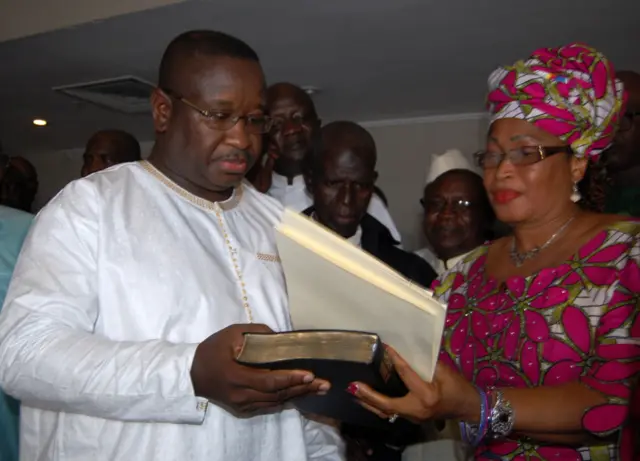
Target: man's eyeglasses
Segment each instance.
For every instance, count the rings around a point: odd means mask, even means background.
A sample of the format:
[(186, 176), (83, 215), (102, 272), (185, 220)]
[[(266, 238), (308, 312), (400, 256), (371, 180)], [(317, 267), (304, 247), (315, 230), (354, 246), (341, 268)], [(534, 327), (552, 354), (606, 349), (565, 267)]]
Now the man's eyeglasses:
[(621, 119), (619, 127), (619, 132), (624, 132), (629, 131), (633, 128), (633, 124), (636, 117), (640, 115), (640, 111), (631, 111), (625, 113)]
[(457, 214), (465, 212), (471, 209), (473, 206), (472, 202), (462, 199), (447, 200), (445, 199), (432, 199), (425, 201), (420, 198), (420, 202), (426, 213), (440, 213), (445, 210), (445, 208), (449, 207), (451, 211)]
[(506, 158), (514, 165), (524, 166), (534, 164), (543, 160), (551, 156), (562, 152), (572, 154), (573, 152), (570, 146), (525, 146), (519, 148), (510, 150), (507, 152), (483, 151), (475, 152), (474, 157), (477, 163), (481, 168), (486, 169), (497, 168)]
[(245, 122), (245, 126), (248, 132), (255, 134), (263, 134), (269, 132), (273, 123), (270, 117), (263, 115), (239, 115), (217, 110), (209, 110), (203, 109), (170, 89), (160, 88), (166, 95), (186, 105), (200, 114), (204, 117), (208, 125), (213, 129), (220, 131), (226, 131), (232, 129), (242, 118)]

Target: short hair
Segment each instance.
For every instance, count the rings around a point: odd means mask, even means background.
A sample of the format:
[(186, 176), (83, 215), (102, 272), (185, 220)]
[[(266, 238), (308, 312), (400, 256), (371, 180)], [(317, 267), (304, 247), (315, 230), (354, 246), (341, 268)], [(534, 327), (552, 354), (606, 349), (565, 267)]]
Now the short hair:
[(172, 40), (165, 50), (160, 64), (158, 80), (159, 88), (171, 88), (174, 83), (175, 74), (179, 71), (184, 59), (200, 55), (212, 57), (229, 57), (249, 60), (259, 62), (259, 58), (257, 54), (248, 44), (237, 38), (222, 32), (210, 30), (194, 30), (183, 33)]
[(10, 197), (11, 201), (5, 204), (30, 213), (38, 188), (38, 178), (37, 171), (33, 164), (23, 157), (12, 157), (7, 167), (2, 188), (9, 188), (11, 191)]
[(94, 133), (87, 143), (87, 147), (90, 147), (93, 142), (100, 137), (107, 136), (118, 148), (116, 153), (117, 160), (130, 161), (136, 161), (141, 159), (141, 149), (139, 141), (131, 134), (123, 130), (113, 129), (106, 130), (102, 130)]
[(324, 126), (316, 132), (312, 138), (310, 149), (305, 158), (305, 169), (308, 175), (316, 176), (323, 168), (322, 160), (327, 147), (323, 138), (327, 135), (333, 141), (345, 141), (348, 139), (355, 140), (372, 152), (372, 161), (374, 170), (377, 159), (377, 150), (375, 142), (371, 134), (363, 127), (352, 121), (335, 121)]
[(267, 90), (267, 101), (269, 106), (279, 99), (279, 96), (283, 94), (294, 97), (309, 111), (309, 115), (316, 119), (318, 119), (317, 111), (313, 100), (309, 93), (299, 86), (289, 82), (278, 82), (269, 86)]

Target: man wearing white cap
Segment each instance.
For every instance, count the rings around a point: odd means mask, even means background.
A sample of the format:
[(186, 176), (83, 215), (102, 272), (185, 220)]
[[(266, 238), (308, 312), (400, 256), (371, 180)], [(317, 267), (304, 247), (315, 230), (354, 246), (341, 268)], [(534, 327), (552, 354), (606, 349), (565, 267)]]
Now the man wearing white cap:
[(489, 232), (494, 220), (493, 214), (481, 178), (475, 171), (471, 163), (459, 150), (451, 149), (442, 154), (433, 156), (427, 176), (422, 202), (424, 210), (423, 230), (429, 246), (415, 252), (422, 257), (440, 274), (450, 269), (468, 253), (483, 243), (489, 236)]
[[(433, 155), (427, 174), (423, 197), (421, 201), (424, 210), (423, 231), (428, 242), (428, 246), (415, 252), (427, 261), (439, 275), (450, 269), (470, 252), (485, 241), (494, 218), (481, 178), (475, 171), (471, 162), (458, 150), (452, 149), (440, 154)], [(449, 421), (438, 435), (438, 439), (409, 446), (403, 454), (403, 461), (421, 461), (425, 460), (456, 461), (465, 459), (465, 452), (455, 423)]]

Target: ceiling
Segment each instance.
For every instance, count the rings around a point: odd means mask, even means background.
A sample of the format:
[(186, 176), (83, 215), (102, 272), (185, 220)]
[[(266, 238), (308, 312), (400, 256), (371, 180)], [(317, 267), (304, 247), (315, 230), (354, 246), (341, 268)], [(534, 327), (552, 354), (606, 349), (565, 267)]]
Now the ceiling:
[(61, 0), (0, 0), (0, 42), (42, 33), (86, 23), (92, 21), (103, 20), (111, 17), (177, 3), (186, 0), (112, 0), (108, 1), (92, 0), (64, 0), (64, 7), (61, 7)]
[[(94, 131), (104, 128), (123, 128), (146, 140), (153, 138), (150, 116), (125, 116), (53, 93), (51, 87), (132, 74), (153, 82), (163, 49), (174, 36), (186, 30), (201, 28), (219, 29), (244, 39), (259, 52), (269, 82), (286, 80), (323, 89), (315, 96), (321, 116), (326, 120), (341, 118), (363, 121), (431, 115), (482, 111), (488, 73), (499, 64), (526, 57), (534, 48), (583, 41), (604, 51), (618, 67), (640, 71), (640, 26), (640, 3), (636, 0), (494, 0), (482, 2), (475, 0), (324, 0), (192, 0), (0, 43), (0, 136), (7, 152), (16, 155), (82, 146)], [(30, 123), (35, 117), (48, 119), (49, 126), (39, 129)], [(0, 0), (0, 18), (6, 3), (12, 0)]]

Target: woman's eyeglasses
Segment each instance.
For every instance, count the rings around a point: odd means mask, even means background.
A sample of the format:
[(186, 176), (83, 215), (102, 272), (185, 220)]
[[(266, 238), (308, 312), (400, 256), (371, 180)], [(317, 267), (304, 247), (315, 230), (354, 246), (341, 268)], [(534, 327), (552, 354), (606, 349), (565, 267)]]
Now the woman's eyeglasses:
[(521, 166), (531, 165), (541, 161), (553, 155), (563, 152), (569, 154), (574, 154), (570, 146), (524, 146), (519, 148), (510, 150), (506, 152), (486, 151), (475, 152), (474, 157), (477, 163), (481, 168), (486, 169), (497, 168), (506, 158), (514, 165), (523, 165)]

